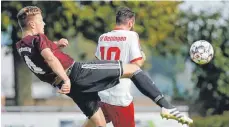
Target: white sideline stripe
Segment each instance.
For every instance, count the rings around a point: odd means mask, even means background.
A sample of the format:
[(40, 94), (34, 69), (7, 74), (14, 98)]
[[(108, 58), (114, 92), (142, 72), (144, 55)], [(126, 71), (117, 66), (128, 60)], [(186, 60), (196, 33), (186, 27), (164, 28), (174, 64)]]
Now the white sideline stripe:
[(120, 67), (118, 66), (97, 66), (85, 65), (86, 66), (82, 66), (82, 68), (86, 68), (99, 69), (118, 69)]
[(118, 64), (108, 63), (106, 64), (85, 64), (81, 66), (82, 68), (91, 69), (119, 69), (120, 67), (120, 65)]

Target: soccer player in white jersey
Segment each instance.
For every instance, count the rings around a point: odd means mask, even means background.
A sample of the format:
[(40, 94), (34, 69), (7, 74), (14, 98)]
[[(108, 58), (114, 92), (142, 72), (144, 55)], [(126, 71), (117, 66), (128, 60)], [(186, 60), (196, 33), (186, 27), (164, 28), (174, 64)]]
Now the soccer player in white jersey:
[[(138, 34), (132, 30), (134, 25), (134, 17), (126, 21), (125, 18), (128, 14), (130, 10), (127, 8), (123, 8), (119, 10), (116, 16), (116, 20), (117, 24), (114, 30), (105, 34), (101, 35), (98, 41), (98, 46), (95, 55), (99, 60), (120, 60), (124, 63), (134, 63), (141, 67), (144, 62), (143, 56), (145, 56), (140, 47), (139, 38)], [(123, 78), (125, 79), (120, 79), (120, 83), (114, 87), (103, 91), (99, 92), (99, 94), (101, 101), (101, 107), (107, 122), (112, 122), (115, 127), (135, 127), (134, 115), (134, 111), (133, 98), (130, 91), (132, 80)], [(126, 16), (125, 15), (126, 12)]]
[[(116, 24), (115, 29), (110, 32), (101, 35), (98, 40), (98, 44), (97, 49), (95, 55), (99, 60), (121, 60), (125, 64), (135, 64), (141, 67), (144, 62), (143, 56), (145, 56), (140, 47), (138, 34), (136, 32), (132, 31), (134, 26), (135, 20), (135, 13), (130, 10), (130, 9), (126, 7), (121, 7), (118, 11), (116, 15)], [(112, 88), (104, 90), (99, 92), (99, 94), (101, 101), (100, 106), (106, 119), (106, 122), (112, 122), (115, 127), (135, 127), (134, 115), (134, 111), (133, 98), (130, 93), (131, 80), (127, 79), (120, 79), (120, 83)], [(161, 116), (170, 119), (174, 119), (179, 122), (188, 124), (193, 123), (191, 119), (183, 115), (172, 105), (165, 99), (163, 95), (159, 95), (153, 99), (162, 109)], [(145, 95), (149, 95), (153, 93), (159, 92), (159, 91), (154, 84), (154, 82), (150, 82), (153, 84), (147, 84), (143, 89), (137, 86), (140, 91)], [(88, 120), (84, 125), (84, 127), (95, 127), (93, 123)], [(111, 64), (110, 64), (110, 69), (116, 66)], [(150, 91), (145, 92), (149, 89), (145, 87), (151, 87)], [(147, 81), (142, 78), (141, 80)]]

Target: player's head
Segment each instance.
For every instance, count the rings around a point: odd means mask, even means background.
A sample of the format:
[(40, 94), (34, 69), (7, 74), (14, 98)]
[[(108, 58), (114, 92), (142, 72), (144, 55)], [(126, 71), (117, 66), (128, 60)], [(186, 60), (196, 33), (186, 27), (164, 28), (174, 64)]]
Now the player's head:
[(24, 31), (24, 30), (33, 32), (33, 34), (42, 33), (44, 33), (44, 27), (45, 23), (43, 22), (43, 18), (41, 14), (41, 9), (35, 6), (27, 6), (23, 8), (18, 12), (17, 16), (18, 22), (18, 23), (22, 30)]
[(132, 30), (134, 26), (135, 20), (135, 14), (132, 10), (127, 7), (120, 7), (117, 12), (116, 15), (116, 24), (119, 25), (124, 25), (128, 27), (129, 27), (130, 30)]

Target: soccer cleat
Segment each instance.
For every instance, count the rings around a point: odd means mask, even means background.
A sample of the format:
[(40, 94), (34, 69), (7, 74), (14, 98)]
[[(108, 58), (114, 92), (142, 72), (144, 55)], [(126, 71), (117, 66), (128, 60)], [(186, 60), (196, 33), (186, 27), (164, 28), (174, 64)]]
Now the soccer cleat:
[(181, 125), (185, 124), (189, 125), (193, 123), (193, 120), (188, 117), (183, 115), (175, 108), (169, 109), (165, 109), (167, 108), (162, 107), (161, 113), (161, 117), (164, 118), (168, 119), (166, 120), (171, 119), (173, 119), (177, 121), (179, 121), (177, 122), (183, 124)]

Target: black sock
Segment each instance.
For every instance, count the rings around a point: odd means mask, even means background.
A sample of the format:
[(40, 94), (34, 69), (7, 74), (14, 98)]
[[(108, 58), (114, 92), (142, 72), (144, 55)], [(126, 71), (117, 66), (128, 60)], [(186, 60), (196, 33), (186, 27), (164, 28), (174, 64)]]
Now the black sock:
[(163, 95), (155, 85), (153, 81), (150, 78), (150, 77), (145, 74), (142, 70), (139, 70), (135, 72), (131, 78), (131, 79), (135, 85), (139, 90), (142, 93), (148, 97), (161, 107), (163, 107), (169, 109), (173, 108), (173, 106), (165, 99)]

